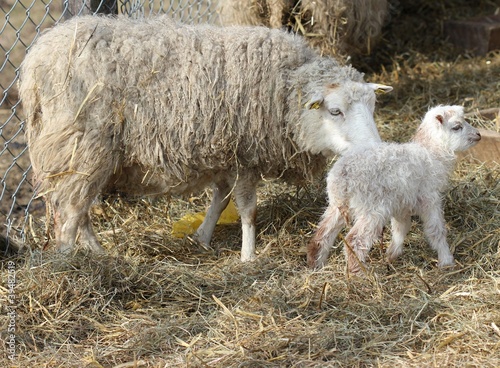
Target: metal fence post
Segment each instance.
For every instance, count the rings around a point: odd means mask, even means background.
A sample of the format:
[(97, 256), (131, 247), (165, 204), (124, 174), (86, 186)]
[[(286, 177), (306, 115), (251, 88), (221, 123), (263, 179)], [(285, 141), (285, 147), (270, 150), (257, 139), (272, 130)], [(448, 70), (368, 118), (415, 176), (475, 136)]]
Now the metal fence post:
[(118, 9), (117, 0), (62, 0), (63, 4), (64, 18), (67, 19), (77, 15), (86, 15), (98, 13), (101, 14), (118, 14)]

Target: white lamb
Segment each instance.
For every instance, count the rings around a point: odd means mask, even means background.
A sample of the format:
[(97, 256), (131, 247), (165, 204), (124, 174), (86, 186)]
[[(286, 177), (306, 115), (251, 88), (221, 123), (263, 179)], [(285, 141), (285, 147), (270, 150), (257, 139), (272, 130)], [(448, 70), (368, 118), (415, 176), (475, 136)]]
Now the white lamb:
[(387, 250), (387, 259), (392, 261), (402, 254), (404, 237), (411, 227), (411, 215), (418, 215), (422, 219), (425, 234), (431, 246), (438, 254), (438, 266), (442, 267), (454, 265), (454, 260), (446, 240), (446, 231), (441, 198), (441, 193), (446, 185), (455, 160), (455, 152), (465, 150), (476, 144), (481, 138), (480, 133), (464, 120), (463, 108), (459, 106), (438, 106), (429, 110), (411, 142), (403, 144), (393, 143), (376, 143), (369, 146), (352, 149), (336, 162), (327, 177), (327, 186), (329, 205), (307, 249), (308, 266), (316, 268), (323, 266), (326, 262), (334, 241), (339, 232), (349, 220), (349, 214), (355, 222), (345, 239), (345, 249), (348, 273), (361, 273), (364, 269), (363, 264), (374, 241), (380, 238), (384, 226), (391, 217), (392, 241)]

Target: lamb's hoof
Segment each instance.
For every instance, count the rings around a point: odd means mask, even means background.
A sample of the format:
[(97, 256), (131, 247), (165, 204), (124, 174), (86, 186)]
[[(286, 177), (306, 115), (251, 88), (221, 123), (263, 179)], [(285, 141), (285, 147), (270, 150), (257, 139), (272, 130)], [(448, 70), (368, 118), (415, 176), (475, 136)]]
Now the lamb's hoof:
[(306, 259), (307, 263), (307, 266), (312, 270), (318, 270), (322, 268), (327, 264), (328, 258), (328, 257), (323, 254), (318, 254), (318, 252), (310, 252), (308, 251)]
[(327, 263), (326, 260), (312, 259), (307, 258), (307, 265), (310, 270), (316, 271), (321, 269), (325, 267), (326, 263)]
[(447, 253), (449, 254), (439, 255), (438, 258), (438, 267), (441, 268), (446, 268), (453, 267), (455, 264), (454, 258), (452, 254), (448, 252)]
[(397, 259), (403, 253), (401, 249), (401, 251), (389, 251), (389, 249), (386, 253), (386, 259), (388, 263), (394, 263)]
[(348, 264), (347, 271), (347, 272), (349, 276), (354, 276), (362, 278), (363, 278), (367, 277), (365, 276), (370, 273), (370, 271), (366, 264), (362, 262), (355, 262), (355, 264)]

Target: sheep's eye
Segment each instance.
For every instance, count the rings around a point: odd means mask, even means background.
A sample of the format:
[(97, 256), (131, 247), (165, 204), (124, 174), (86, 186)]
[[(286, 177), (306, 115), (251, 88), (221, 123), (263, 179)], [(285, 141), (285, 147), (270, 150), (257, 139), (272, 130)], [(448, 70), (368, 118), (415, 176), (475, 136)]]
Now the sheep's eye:
[(333, 116), (338, 116), (342, 114), (341, 110), (337, 108), (333, 108), (329, 110), (329, 113)]
[(452, 127), (452, 130), (455, 131), (459, 131), (463, 129), (463, 126), (461, 125), (456, 125)]

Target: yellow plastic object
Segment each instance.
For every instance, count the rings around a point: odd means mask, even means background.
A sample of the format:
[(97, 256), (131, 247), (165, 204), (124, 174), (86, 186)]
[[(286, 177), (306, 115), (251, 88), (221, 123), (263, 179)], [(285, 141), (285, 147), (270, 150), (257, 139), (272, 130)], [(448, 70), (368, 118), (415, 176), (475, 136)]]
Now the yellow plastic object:
[(232, 199), (231, 199), (225, 209), (222, 213), (217, 223), (218, 224), (233, 224), (239, 221), (239, 215), (236, 207)]
[[(200, 226), (204, 219), (206, 214), (204, 211), (199, 213), (195, 213), (187, 214), (173, 224), (172, 231), (172, 236), (179, 238), (183, 238), (188, 235), (191, 235), (196, 232), (197, 228)], [(222, 213), (217, 223), (218, 224), (231, 224), (235, 223), (239, 220), (239, 216), (235, 205), (232, 199), (230, 201), (226, 208)]]

